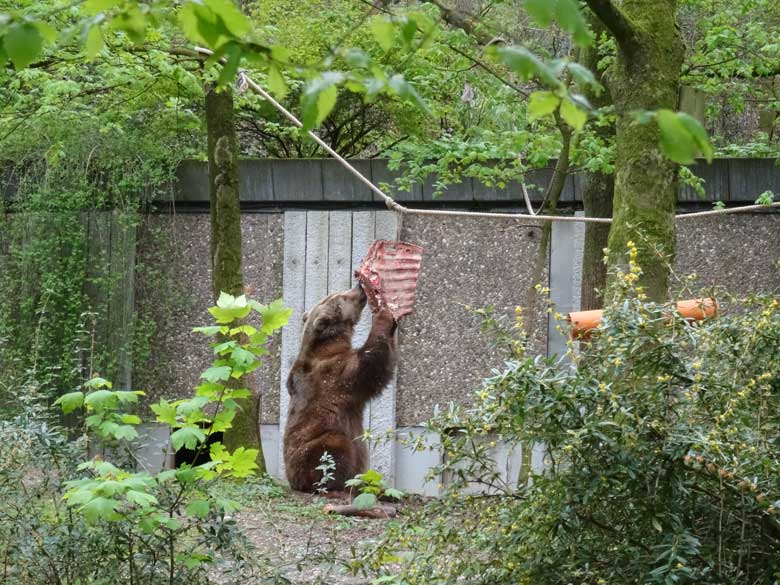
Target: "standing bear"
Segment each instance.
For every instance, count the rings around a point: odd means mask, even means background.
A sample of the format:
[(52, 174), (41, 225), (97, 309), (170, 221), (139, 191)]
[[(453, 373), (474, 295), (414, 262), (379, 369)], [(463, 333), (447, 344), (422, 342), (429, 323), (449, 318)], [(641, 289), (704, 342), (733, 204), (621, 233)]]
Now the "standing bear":
[(304, 316), (304, 327), (300, 352), (290, 372), (287, 383), (290, 401), (284, 439), (284, 459), (288, 481), (294, 490), (312, 492), (323, 476), (316, 468), (324, 452), (329, 452), (335, 463), (333, 478), (325, 487), (331, 491), (343, 490), (345, 481), (367, 470), (368, 460), (367, 445), (359, 438), (363, 433), (363, 414), (366, 404), (380, 393), (391, 380), (397, 359), (395, 332), (397, 324), (389, 309), (381, 309), (374, 315), (372, 328), (364, 345), (356, 350), (352, 346), (353, 331), (368, 298), (359, 284), (354, 289), (325, 297)]

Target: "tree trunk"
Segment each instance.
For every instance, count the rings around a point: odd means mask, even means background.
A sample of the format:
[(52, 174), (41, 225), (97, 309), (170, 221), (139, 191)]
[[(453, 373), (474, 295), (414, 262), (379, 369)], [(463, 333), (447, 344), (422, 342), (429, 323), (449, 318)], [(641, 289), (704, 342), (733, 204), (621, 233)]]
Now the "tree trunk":
[[(656, 123), (640, 124), (634, 120), (634, 112), (657, 110), (663, 108), (676, 109), (680, 83), (680, 72), (684, 56), (684, 48), (675, 17), (677, 0), (624, 0), (619, 7), (608, 0), (587, 0), (588, 5), (616, 39), (618, 47), (617, 61), (609, 73), (609, 84), (616, 111), (616, 146), (617, 150), (613, 222), (608, 245), (609, 266), (620, 266), (626, 263), (628, 241), (633, 241), (638, 249), (638, 262), (644, 272), (638, 283), (650, 299), (660, 301), (668, 299), (670, 266), (674, 259), (676, 241), (674, 219), (676, 207), (678, 166), (664, 157), (659, 147), (658, 127)], [(608, 290), (615, 291), (614, 283), (608, 283)]]
[[(603, 295), (606, 289), (607, 277), (607, 266), (604, 261), (604, 251), (607, 247), (611, 224), (585, 223), (580, 300), (580, 310), (587, 310), (603, 308)], [(587, 173), (587, 184), (582, 197), (585, 217), (613, 217), (614, 175), (597, 171)], [(585, 96), (595, 108), (602, 108), (612, 104), (612, 97), (605, 83), (604, 88), (599, 94), (588, 86), (584, 89)], [(599, 57), (596, 45), (580, 50), (579, 62), (598, 76), (598, 65)], [(615, 136), (615, 127), (611, 124), (597, 127), (593, 130), (599, 138), (606, 143), (613, 141)], [(604, 32), (604, 27), (599, 20), (590, 13), (589, 22), (597, 38)]]
[[(205, 100), (206, 121), (207, 125), (210, 193), (210, 256), (212, 272), (212, 288), (215, 299), (223, 292), (235, 295), (243, 294), (242, 250), (240, 211), (238, 156), (238, 143), (235, 127), (232, 91), (229, 87), (219, 92), (212, 88), (207, 89)], [(259, 474), (266, 471), (259, 431), (260, 393), (251, 387), (252, 397), (237, 400), (239, 408), (229, 430), (225, 432), (223, 443), (228, 450), (232, 451), (237, 448), (258, 449), (257, 461)]]
[[(606, 288), (607, 278), (607, 266), (604, 260), (604, 251), (607, 247), (610, 230), (610, 224), (587, 223), (585, 227), (582, 266), (582, 274), (580, 304), (580, 310), (599, 309), (603, 307), (603, 294)], [(583, 204), (586, 217), (611, 217), (613, 210), (614, 176), (601, 172), (593, 172), (588, 174), (588, 182), (583, 195)]]
[[(561, 119), (560, 115), (557, 111), (554, 115), (562, 140), (561, 150), (553, 172), (553, 176), (545, 192), (544, 201), (539, 213), (543, 215), (555, 215), (557, 211), (557, 206), (567, 178), (570, 164), (572, 130)], [(526, 313), (525, 326), (525, 334), (530, 339), (533, 335), (536, 324), (534, 308), (538, 297), (536, 286), (542, 284), (542, 279), (548, 260), (548, 252), (551, 238), (552, 222), (547, 221), (542, 224), (540, 240), (534, 264), (531, 283), (526, 295), (525, 309)]]

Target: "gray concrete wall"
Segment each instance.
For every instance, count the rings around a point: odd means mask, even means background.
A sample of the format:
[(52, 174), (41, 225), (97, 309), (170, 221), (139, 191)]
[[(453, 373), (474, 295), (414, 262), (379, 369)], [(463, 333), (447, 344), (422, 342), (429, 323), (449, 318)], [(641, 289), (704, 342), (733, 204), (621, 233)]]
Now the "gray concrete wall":
[[(161, 396), (169, 399), (190, 395), (199, 381), (199, 374), (210, 365), (213, 355), (206, 338), (192, 331), (193, 327), (211, 324), (212, 320), (207, 310), (214, 302), (211, 291), (209, 247), (209, 217), (207, 213), (150, 215), (146, 217), (138, 242), (138, 262), (140, 266), (136, 276), (136, 308), (155, 325), (148, 359), (135, 365), (133, 381), (135, 388), (146, 391), (146, 404), (157, 402)], [(282, 296), (283, 222), (282, 214), (249, 214), (242, 217), (244, 283), (253, 289), (252, 297), (269, 302)], [(278, 423), (279, 413), (279, 377), (281, 341), (278, 337), (272, 343), (264, 367), (257, 371), (256, 382), (262, 393), (262, 422)], [(173, 290), (160, 290), (160, 282), (173, 282)]]
[[(382, 403), (368, 407), (365, 424), (379, 434), (395, 429), (396, 440), (376, 445), (372, 451), (372, 466), (382, 469), (388, 480), (406, 491), (436, 495), (447, 478), (427, 476), (440, 459), (436, 450), (412, 451), (404, 441), (405, 435), (425, 433), (420, 425), (432, 415), (437, 404), (445, 408), (451, 401), (467, 407), (480, 380), (502, 365), (503, 356), (479, 330), (479, 322), (469, 308), (493, 307), (511, 325), (515, 306), (524, 302), (540, 233), (539, 225), (477, 218), (406, 216), (397, 234), (425, 249), (415, 312), (401, 323), (399, 338), (401, 356), (395, 383), (385, 390)], [(286, 408), (285, 371), (297, 353), (300, 314), (325, 294), (352, 285), (351, 273), (375, 237), (395, 237), (394, 230), (379, 230), (377, 217), (393, 216), (376, 203), (374, 196), (330, 161), (248, 161), (244, 163), (244, 252), (246, 281), (257, 299), (270, 300), (283, 296), (295, 309), (293, 320), (276, 342), (256, 380), (264, 395), (260, 429), (270, 473), (283, 477), (280, 447)], [(184, 165), (180, 198), (191, 213), (150, 215), (138, 237), (137, 307), (152, 311), (160, 294), (174, 294), (180, 301), (159, 319), (149, 366), (136, 366), (134, 385), (149, 392), (150, 399), (188, 395), (211, 358), (206, 342), (189, 329), (209, 321), (206, 308), (211, 302), (208, 245), (209, 229), (203, 164)], [(677, 291), (689, 286), (695, 291), (725, 289), (737, 294), (774, 291), (780, 287), (780, 237), (780, 213), (755, 213), (698, 220), (678, 220)], [(780, 190), (780, 182), (770, 161), (726, 160), (712, 166), (695, 165), (694, 170), (708, 180), (708, 200), (723, 200), (732, 205), (752, 201), (764, 190)], [(555, 223), (547, 271), (542, 277), (559, 312), (579, 309), (583, 225)], [(516, 186), (493, 190), (468, 181), (445, 192), (441, 205), (520, 210)], [(560, 355), (566, 350), (566, 337), (540, 303), (525, 314), (535, 320), (534, 352)], [(520, 456), (499, 444), (494, 457), (506, 481), (514, 481)], [(432, 184), (427, 182), (398, 197), (412, 205), (430, 205)], [(382, 161), (360, 161), (357, 166), (376, 182), (393, 177)], [(177, 287), (171, 292), (154, 289), (154, 267), (167, 266)], [(576, 210), (584, 182), (576, 176), (567, 184), (564, 200)], [(151, 461), (158, 461), (165, 439), (156, 428), (143, 455)], [(689, 188), (681, 188), (681, 205), (702, 205)], [(371, 320), (366, 318), (356, 335), (358, 343), (365, 336)], [(543, 448), (534, 453), (534, 465), (542, 465)], [(548, 177), (542, 169), (535, 179), (542, 185)], [(698, 277), (693, 285), (685, 278), (694, 271)]]

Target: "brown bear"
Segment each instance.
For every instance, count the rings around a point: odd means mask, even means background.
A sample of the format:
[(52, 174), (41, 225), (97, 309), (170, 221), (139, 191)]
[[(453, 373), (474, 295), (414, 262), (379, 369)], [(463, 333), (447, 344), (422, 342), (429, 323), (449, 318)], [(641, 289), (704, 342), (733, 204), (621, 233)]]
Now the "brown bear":
[(352, 290), (331, 295), (322, 300), (304, 315), (304, 327), (300, 352), (290, 372), (287, 383), (290, 401), (284, 439), (284, 459), (288, 481), (295, 491), (314, 492), (323, 472), (316, 469), (324, 452), (328, 452), (336, 462), (333, 477), (325, 486), (330, 492), (343, 490), (345, 481), (367, 470), (368, 458), (367, 445), (359, 438), (363, 433), (363, 413), (366, 404), (380, 393), (391, 380), (397, 359), (395, 332), (397, 324), (389, 309), (381, 309), (374, 315), (372, 327), (364, 345), (357, 350), (352, 347), (353, 332), (368, 298), (359, 284)]

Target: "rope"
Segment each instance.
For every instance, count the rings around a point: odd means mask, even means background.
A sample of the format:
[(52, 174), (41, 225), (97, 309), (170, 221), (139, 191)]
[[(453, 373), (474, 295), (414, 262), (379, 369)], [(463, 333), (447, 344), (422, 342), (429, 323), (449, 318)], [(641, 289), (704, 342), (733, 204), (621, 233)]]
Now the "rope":
[[(404, 214), (451, 217), (458, 216), (521, 220), (607, 224), (612, 223), (612, 218), (540, 215), (534, 214), (524, 188), (524, 195), (530, 214), (514, 213), (482, 212), (408, 208), (398, 203), (362, 174), (315, 133), (308, 129), (307, 134), (312, 139), (362, 183), (383, 200), (387, 208), (398, 213), (400, 223)], [(295, 126), (302, 129), (304, 125), (290, 112), (244, 72), (239, 71), (237, 83), (239, 87), (247, 86), (265, 99), (289, 120)], [(700, 218), (723, 214), (743, 213), (755, 210), (780, 207), (780, 201), (769, 204), (746, 206), (675, 215), (676, 219)], [(195, 47), (195, 52), (210, 56), (214, 54), (211, 50), (201, 47)]]

